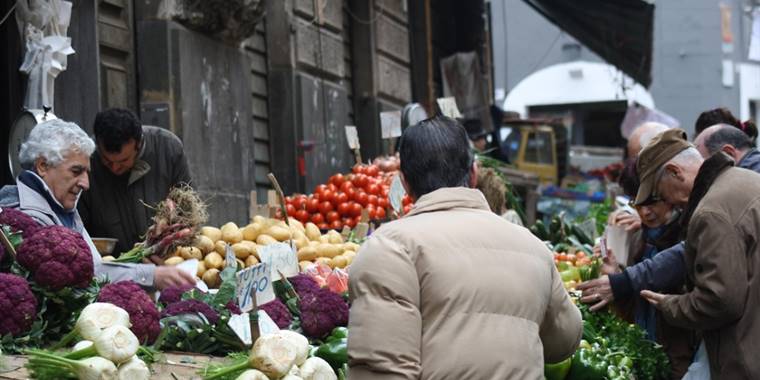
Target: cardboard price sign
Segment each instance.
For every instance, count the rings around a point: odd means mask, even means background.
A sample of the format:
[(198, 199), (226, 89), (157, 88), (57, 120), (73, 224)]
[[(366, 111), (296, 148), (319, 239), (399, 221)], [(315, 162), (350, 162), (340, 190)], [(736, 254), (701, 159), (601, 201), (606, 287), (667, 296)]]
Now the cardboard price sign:
[(272, 282), (281, 279), (280, 273), (288, 278), (297, 275), (299, 272), (299, 268), (297, 255), (293, 248), (289, 245), (284, 243), (276, 243), (264, 246), (263, 246), (258, 249), (258, 253), (262, 263), (266, 263), (270, 268)]
[(400, 137), (402, 133), (401, 128), (401, 111), (388, 111), (380, 113), (381, 125), (382, 138), (385, 139)]
[(360, 143), (356, 126), (346, 125), (345, 128), (345, 132), (346, 138), (349, 148), (353, 150), (360, 149)]
[(247, 312), (254, 309), (252, 297), (256, 296), (256, 304), (259, 305), (272, 301), (275, 297), (272, 285), (271, 270), (265, 262), (249, 268), (236, 273), (236, 296), (238, 304), (242, 312)]
[(459, 110), (454, 97), (449, 97), (445, 98), (438, 98), (437, 103), (440, 109), (442, 114), (447, 117), (454, 119), (458, 118), (462, 118), (462, 115)]

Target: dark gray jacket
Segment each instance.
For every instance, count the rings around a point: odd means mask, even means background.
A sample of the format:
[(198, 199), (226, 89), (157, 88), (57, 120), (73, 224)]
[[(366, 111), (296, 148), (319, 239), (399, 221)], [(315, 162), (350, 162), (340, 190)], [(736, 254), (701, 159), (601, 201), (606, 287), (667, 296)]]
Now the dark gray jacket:
[(141, 237), (152, 223), (153, 211), (148, 206), (154, 206), (166, 198), (171, 188), (182, 183), (189, 183), (191, 178), (187, 162), (180, 139), (168, 130), (150, 126), (143, 126), (143, 143), (139, 157), (131, 171), (121, 176), (114, 175), (102, 162), (97, 151), (91, 158), (90, 190), (84, 193), (79, 203), (79, 210), (85, 226), (92, 236), (118, 239), (114, 252), (116, 254), (125, 252), (132, 248), (134, 244), (141, 241)]
[[(660, 252), (651, 259), (646, 259), (635, 265), (626, 268), (622, 273), (609, 275), (610, 283), (615, 299), (619, 300), (638, 295), (641, 290), (662, 291), (679, 287), (685, 283), (686, 277), (686, 268), (684, 260), (684, 242)], [(736, 166), (760, 173), (760, 151), (751, 148), (744, 156)]]

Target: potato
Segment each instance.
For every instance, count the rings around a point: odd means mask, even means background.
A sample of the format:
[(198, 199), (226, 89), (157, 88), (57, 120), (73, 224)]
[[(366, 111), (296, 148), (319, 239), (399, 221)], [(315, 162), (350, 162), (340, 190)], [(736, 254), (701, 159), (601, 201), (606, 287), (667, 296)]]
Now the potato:
[(341, 255), (352, 258), (353, 259), (356, 255), (357, 253), (355, 251), (351, 250), (345, 250), (343, 254)]
[(215, 246), (214, 251), (215, 252), (222, 256), (226, 255), (226, 248), (229, 244), (222, 240), (215, 242)]
[(228, 222), (221, 227), (222, 234), (226, 233), (224, 232), (229, 232), (227, 233), (234, 231), (239, 230), (239, 228), (236, 224), (232, 222)]
[(333, 258), (332, 258), (330, 266), (334, 268), (344, 268), (348, 265), (348, 261), (345, 256), (340, 255)]
[(206, 272), (206, 267), (204, 261), (199, 261), (197, 268), (197, 274), (196, 272), (197, 277), (202, 278), (204, 273)]
[(321, 233), (318, 227), (313, 223), (310, 222), (306, 224), (305, 229), (305, 234), (308, 238), (309, 239), (313, 241), (317, 241), (321, 238)]
[(204, 255), (214, 250), (214, 245), (215, 241), (212, 241), (212, 239), (205, 235), (199, 235), (194, 242), (194, 246), (200, 249), (200, 250)]
[(238, 229), (234, 229), (228, 228), (230, 229), (224, 230), (222, 232), (222, 240), (231, 244), (239, 243), (239, 242), (243, 240), (243, 236), (242, 232)]
[(356, 252), (358, 252), (360, 245), (352, 242), (347, 242), (345, 243), (344, 244), (344, 249), (346, 250), (350, 250)]
[(309, 261), (300, 261), (299, 264), (300, 271), (303, 272), (307, 270), (310, 266), (314, 264), (313, 262)]
[(258, 259), (258, 254), (257, 249), (258, 251), (258, 246), (255, 242), (251, 241), (243, 240), (240, 244), (247, 246), (252, 256), (253, 255), (255, 255)]
[(243, 239), (251, 241), (255, 241), (259, 234), (261, 234), (263, 230), (262, 225), (258, 223), (251, 223), (242, 229)]
[(217, 288), (221, 285), (220, 270), (213, 268), (208, 270), (203, 274), (202, 279), (206, 284), (210, 288)]
[(164, 265), (171, 266), (179, 264), (183, 262), (185, 260), (181, 257), (171, 257), (165, 260), (164, 261)]
[(309, 245), (309, 240), (304, 233), (299, 231), (295, 231), (293, 235), (293, 238), (295, 242), (296, 248), (299, 249)]
[(315, 261), (316, 264), (324, 264), (330, 266), (332, 260), (331, 258), (323, 257), (318, 257)]
[(260, 263), (256, 256), (252, 255), (249, 255), (245, 260), (245, 266), (246, 268), (254, 266)]
[(235, 254), (236, 258), (245, 260), (247, 257), (251, 255), (251, 250), (249, 245), (247, 244), (241, 243), (237, 243), (232, 245), (232, 247), (231, 247)]
[(296, 231), (305, 232), (305, 228), (303, 224), (298, 220), (294, 218), (290, 217), (288, 219), (288, 223), (291, 228), (294, 232)]
[(256, 242), (259, 245), (266, 245), (273, 244), (278, 242), (278, 240), (269, 235), (265, 234), (262, 234), (257, 237)]
[(301, 261), (313, 261), (317, 256), (317, 251), (316, 247), (307, 246), (309, 247), (304, 247), (298, 250), (297, 252), (298, 260)]
[(323, 257), (332, 258), (339, 255), (343, 253), (343, 249), (342, 245), (338, 245), (326, 243), (322, 243), (317, 248), (317, 257)]
[(223, 256), (216, 252), (210, 252), (204, 259), (205, 266), (209, 269), (218, 269), (223, 267), (224, 263)]
[(327, 234), (329, 243), (336, 244), (342, 244), (344, 243), (343, 238), (341, 234), (334, 230), (330, 230)]
[(347, 261), (346, 266), (350, 266), (354, 259), (354, 256), (350, 256), (344, 255), (342, 256), (345, 257)]
[(222, 233), (220, 229), (214, 227), (208, 226), (203, 226), (200, 231), (201, 235), (208, 237), (211, 241), (215, 242), (221, 239)]
[(320, 237), (319, 239), (320, 243), (330, 243), (330, 240), (328, 235), (326, 234), (321, 236)]
[(310, 241), (309, 244), (309, 246), (314, 247), (315, 247), (315, 248), (321, 244), (321, 242), (317, 241)]
[(180, 254), (183, 259), (186, 260), (194, 259), (201, 260), (203, 259), (203, 255), (201, 251), (198, 247), (181, 247), (180, 250)]
[(253, 219), (253, 223), (257, 223), (262, 226), (268, 223), (268, 218), (265, 217), (260, 215), (256, 215)]
[(266, 230), (265, 234), (270, 236), (274, 238), (279, 241), (283, 241), (288, 240), (292, 237), (291, 232), (288, 228), (280, 226), (275, 225)]
[(114, 261), (116, 257), (109, 255), (101, 258), (101, 259), (103, 262), (107, 262)]

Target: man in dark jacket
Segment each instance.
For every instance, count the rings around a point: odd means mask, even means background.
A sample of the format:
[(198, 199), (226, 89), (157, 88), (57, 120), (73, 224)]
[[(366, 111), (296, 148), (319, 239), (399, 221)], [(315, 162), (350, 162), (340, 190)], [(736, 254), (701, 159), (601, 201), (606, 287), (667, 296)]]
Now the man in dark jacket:
[(97, 114), (94, 129), (97, 151), (92, 157), (91, 189), (83, 195), (78, 207), (84, 223), (91, 236), (117, 238), (115, 253), (122, 253), (132, 248), (152, 223), (153, 210), (145, 205), (154, 206), (164, 199), (173, 187), (190, 182), (191, 178), (182, 143), (179, 138), (166, 129), (142, 125), (133, 112), (123, 109), (110, 109)]
[(641, 185), (634, 203), (641, 204), (653, 199), (660, 199), (684, 209), (683, 226), (688, 228), (685, 243), (684, 259), (687, 271), (687, 293), (680, 295), (664, 295), (645, 290), (641, 294), (661, 311), (668, 321), (678, 326), (702, 331), (710, 363), (711, 377), (715, 379), (760, 379), (760, 361), (756, 360), (760, 338), (760, 322), (757, 318), (760, 307), (760, 277), (753, 274), (760, 273), (760, 247), (755, 242), (760, 233), (760, 175), (749, 170), (733, 167), (734, 161), (724, 153), (718, 153), (704, 161), (696, 150), (686, 140), (686, 133), (681, 130), (670, 130), (659, 135), (642, 152), (637, 162)]

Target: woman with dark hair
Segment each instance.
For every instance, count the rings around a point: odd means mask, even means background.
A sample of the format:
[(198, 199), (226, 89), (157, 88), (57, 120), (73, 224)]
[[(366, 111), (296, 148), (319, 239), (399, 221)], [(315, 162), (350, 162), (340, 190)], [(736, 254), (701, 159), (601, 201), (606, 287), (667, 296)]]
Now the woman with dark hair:
[(697, 119), (695, 123), (695, 136), (699, 135), (703, 131), (709, 127), (718, 124), (726, 124), (736, 127), (749, 136), (752, 141), (752, 145), (756, 145), (756, 140), (758, 136), (758, 130), (756, 125), (751, 119), (743, 122), (737, 118), (726, 108), (721, 107), (702, 112)]

